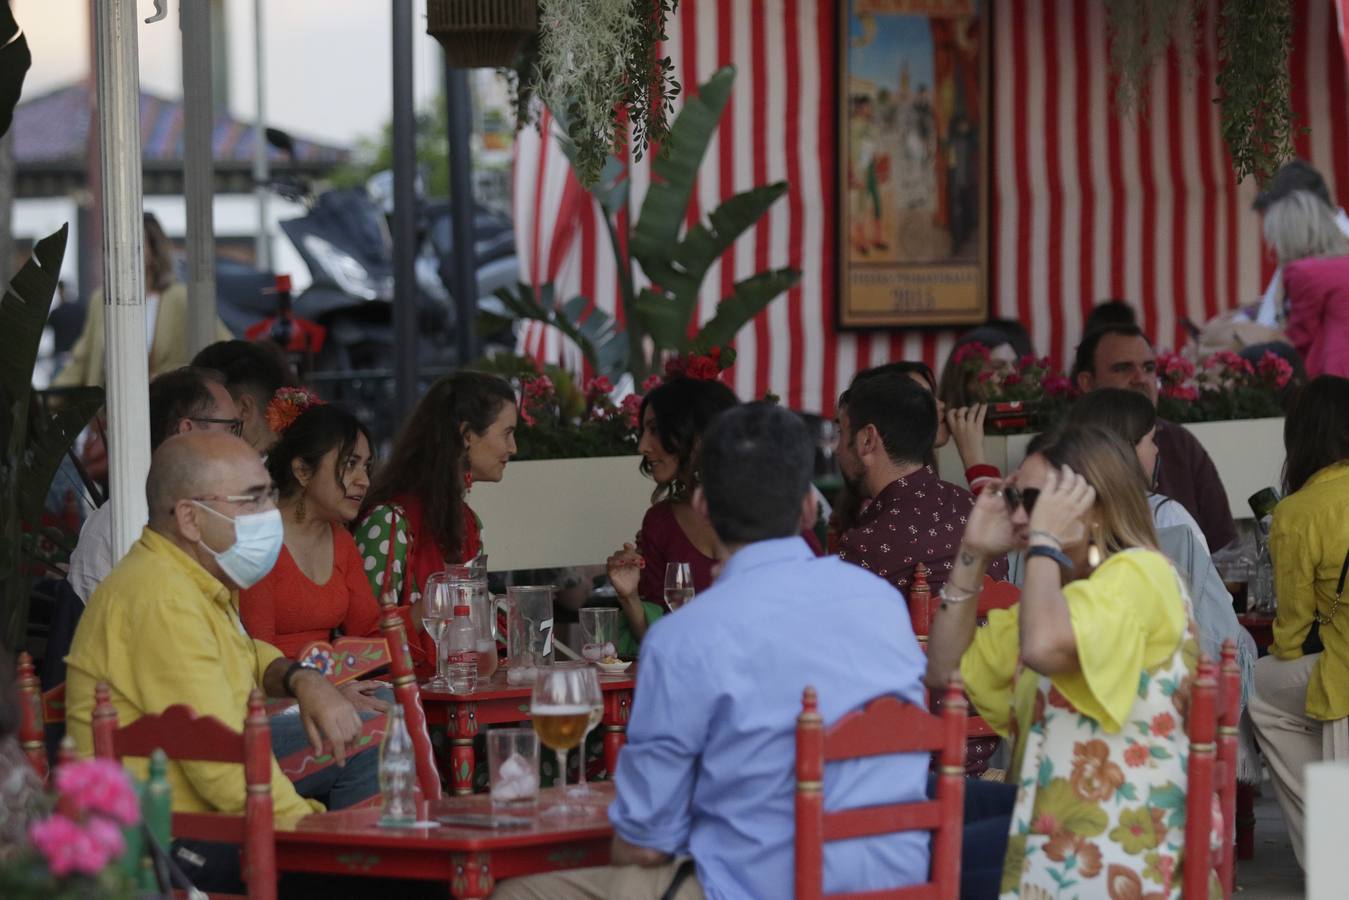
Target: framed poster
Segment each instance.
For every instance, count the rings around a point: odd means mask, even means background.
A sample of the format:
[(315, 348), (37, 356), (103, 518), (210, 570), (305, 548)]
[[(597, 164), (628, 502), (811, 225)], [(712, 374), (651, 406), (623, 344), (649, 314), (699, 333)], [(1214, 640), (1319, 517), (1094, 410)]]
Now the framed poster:
[(838, 101), (840, 146), (838, 157), (838, 325), (845, 329), (981, 323), (987, 319), (988, 121), (988, 0), (840, 0)]

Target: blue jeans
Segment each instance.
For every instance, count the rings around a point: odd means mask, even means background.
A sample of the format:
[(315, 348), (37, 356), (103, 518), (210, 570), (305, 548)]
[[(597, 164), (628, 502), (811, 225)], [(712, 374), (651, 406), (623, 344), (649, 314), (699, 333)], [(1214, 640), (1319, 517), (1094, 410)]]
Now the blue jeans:
[[(986, 900), (998, 897), (1009, 833), (1011, 816), (1017, 792), (1016, 786), (967, 777), (965, 784), (962, 837), (961, 882), (961, 900)], [(936, 778), (929, 777), (928, 796), (935, 797)]]

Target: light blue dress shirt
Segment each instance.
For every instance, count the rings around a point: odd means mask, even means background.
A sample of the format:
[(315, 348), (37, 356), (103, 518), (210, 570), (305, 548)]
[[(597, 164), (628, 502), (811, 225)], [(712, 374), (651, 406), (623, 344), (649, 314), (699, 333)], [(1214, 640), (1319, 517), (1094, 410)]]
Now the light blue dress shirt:
[[(633, 710), (616, 774), (617, 797), (608, 813), (618, 835), (633, 845), (694, 858), (702, 888), (711, 900), (793, 897), (795, 761), (795, 727), (805, 686), (814, 685), (826, 726), (878, 696), (892, 694), (922, 705), (925, 658), (915, 638), (902, 594), (877, 576), (832, 557), (816, 558), (801, 537), (751, 543), (728, 560), (717, 582), (676, 613), (656, 621), (644, 639)], [(898, 887), (927, 880), (929, 865), (929, 835), (919, 832), (825, 844), (825, 890), (831, 892)], [(825, 807), (829, 810), (924, 799), (929, 761), (927, 754), (906, 754), (830, 763), (825, 770)]]

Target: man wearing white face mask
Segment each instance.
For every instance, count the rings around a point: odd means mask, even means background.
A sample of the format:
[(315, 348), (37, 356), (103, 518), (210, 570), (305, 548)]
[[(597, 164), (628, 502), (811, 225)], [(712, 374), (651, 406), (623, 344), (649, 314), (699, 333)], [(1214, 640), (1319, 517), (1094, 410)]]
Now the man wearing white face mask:
[[(317, 754), (326, 740), (343, 768), (333, 770), (323, 791), (334, 806), (349, 805), (377, 792), (377, 748), (346, 759), (347, 746), (360, 734), (361, 722), (353, 705), (319, 673), (284, 658), (277, 648), (246, 636), (237, 613), (237, 590), (254, 585), (273, 567), (282, 546), (283, 532), (273, 488), (256, 452), (238, 437), (218, 432), (193, 432), (168, 439), (154, 454), (146, 488), (151, 520), (139, 540), (94, 592), (76, 630), (67, 662), (68, 729), (83, 755), (92, 752), (91, 717), (96, 683), (107, 682), (121, 725), (180, 703), (242, 731), (249, 691), (259, 685), (268, 696), (298, 699), (298, 719)], [(174, 811), (241, 813), (246, 795), (241, 765), (169, 762)], [(237, 847), (175, 843), (175, 858), (201, 889), (226, 890), (237, 886)], [(324, 806), (304, 798), (273, 762), (272, 795), (276, 822), (281, 828)]]

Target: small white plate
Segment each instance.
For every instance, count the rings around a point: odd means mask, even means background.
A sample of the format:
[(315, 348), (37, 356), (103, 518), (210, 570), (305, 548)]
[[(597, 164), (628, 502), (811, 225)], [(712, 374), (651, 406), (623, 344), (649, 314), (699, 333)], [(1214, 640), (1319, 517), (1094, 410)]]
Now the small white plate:
[(625, 672), (631, 666), (631, 661), (622, 661), (615, 663), (607, 663), (597, 662), (596, 665), (604, 675), (619, 675)]

